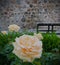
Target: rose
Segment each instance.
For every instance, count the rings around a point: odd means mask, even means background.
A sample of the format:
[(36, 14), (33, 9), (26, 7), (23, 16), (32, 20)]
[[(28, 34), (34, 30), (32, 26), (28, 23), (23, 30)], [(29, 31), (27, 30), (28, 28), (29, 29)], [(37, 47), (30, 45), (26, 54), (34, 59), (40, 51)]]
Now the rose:
[(14, 48), (13, 53), (14, 53), (21, 59), (25, 62), (26, 61), (31, 62), (36, 58), (40, 58), (42, 53), (42, 43), (36, 36), (24, 35), (22, 36), (21, 36), (18, 38), (16, 38), (14, 43), (13, 44)]
[(13, 31), (18, 32), (20, 28), (18, 25), (14, 24), (10, 25), (9, 25), (8, 29), (10, 30), (8, 31)]
[(44, 39), (43, 38), (42, 34), (40, 33), (36, 34), (35, 32), (34, 35), (35, 36), (40, 40)]
[(7, 31), (1, 31), (1, 33), (6, 34), (7, 34)]

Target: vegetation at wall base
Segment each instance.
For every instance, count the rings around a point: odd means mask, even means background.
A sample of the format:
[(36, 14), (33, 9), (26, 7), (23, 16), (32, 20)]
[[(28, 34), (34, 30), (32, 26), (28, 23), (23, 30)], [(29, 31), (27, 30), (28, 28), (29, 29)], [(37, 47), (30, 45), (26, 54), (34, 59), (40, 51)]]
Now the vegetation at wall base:
[(14, 48), (12, 44), (11, 43), (15, 41), (15, 38), (23, 35), (24, 34), (33, 35), (33, 32), (29, 33), (31, 32), (8, 32), (8, 34), (4, 34), (0, 33), (0, 65), (60, 65), (60, 38), (54, 33), (50, 34), (50, 33), (43, 34), (43, 41), (42, 39), (43, 45), (43, 52), (42, 57), (38, 59), (36, 58), (32, 63), (30, 62), (22, 62), (24, 61), (20, 59), (12, 52)]
[(43, 45), (43, 50), (46, 52), (51, 52), (53, 49), (58, 50), (56, 49), (60, 50), (60, 38), (54, 33), (45, 33), (47, 34), (43, 34), (43, 41), (42, 39)]

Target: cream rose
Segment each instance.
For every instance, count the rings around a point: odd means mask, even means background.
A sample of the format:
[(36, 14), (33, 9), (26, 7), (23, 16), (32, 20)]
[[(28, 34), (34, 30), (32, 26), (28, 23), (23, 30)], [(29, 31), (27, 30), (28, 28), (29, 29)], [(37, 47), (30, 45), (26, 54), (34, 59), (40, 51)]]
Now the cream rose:
[(39, 40), (36, 36), (24, 35), (22, 36), (21, 36), (18, 38), (16, 38), (14, 43), (13, 44), (14, 48), (13, 53), (14, 53), (21, 59), (25, 62), (26, 61), (31, 62), (36, 58), (40, 58), (42, 53), (42, 41)]
[(7, 34), (7, 31), (1, 31), (1, 33), (6, 34)]
[(10, 25), (9, 25), (8, 29), (10, 30), (8, 31), (13, 31), (18, 32), (20, 28), (18, 25), (14, 24)]
[(36, 34), (35, 32), (34, 35), (35, 36), (40, 40), (44, 39), (43, 38), (42, 34), (40, 33)]

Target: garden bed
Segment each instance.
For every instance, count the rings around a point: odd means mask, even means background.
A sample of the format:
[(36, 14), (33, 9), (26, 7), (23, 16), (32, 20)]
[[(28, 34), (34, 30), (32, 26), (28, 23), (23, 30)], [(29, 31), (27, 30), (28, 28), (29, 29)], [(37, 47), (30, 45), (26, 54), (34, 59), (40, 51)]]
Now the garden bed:
[(19, 58), (16, 54), (13, 53), (14, 47), (14, 45), (10, 43), (15, 42), (15, 40), (18, 36), (18, 38), (24, 35), (34, 36), (34, 34), (35, 33), (26, 31), (18, 32), (12, 31), (14, 32), (8, 31), (8, 33), (4, 34), (0, 32), (0, 65), (60, 65), (60, 38), (54, 33), (50, 33), (52, 34), (48, 33), (42, 34), (43, 33), (38, 33), (38, 34), (42, 35), (43, 39), (41, 39), (43, 45), (42, 49), (43, 48), (42, 54), (40, 58), (36, 58), (31, 62), (26, 62), (28, 61), (24, 62), (23, 61), (23, 60)]

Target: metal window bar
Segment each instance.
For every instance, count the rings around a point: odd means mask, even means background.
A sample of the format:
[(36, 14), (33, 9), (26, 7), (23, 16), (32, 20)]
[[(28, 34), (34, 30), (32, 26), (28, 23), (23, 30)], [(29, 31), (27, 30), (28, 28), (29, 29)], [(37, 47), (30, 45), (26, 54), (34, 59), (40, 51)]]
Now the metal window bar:
[[(60, 23), (38, 23), (37, 26), (37, 33), (40, 31), (52, 32), (56, 31), (55, 29), (54, 31), (54, 26), (60, 26)], [(46, 30), (39, 30), (39, 26), (47, 26), (49, 28)], [(59, 33), (55, 33), (58, 35), (60, 35), (60, 31)], [(50, 29), (51, 26), (51, 31)]]

